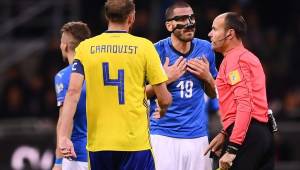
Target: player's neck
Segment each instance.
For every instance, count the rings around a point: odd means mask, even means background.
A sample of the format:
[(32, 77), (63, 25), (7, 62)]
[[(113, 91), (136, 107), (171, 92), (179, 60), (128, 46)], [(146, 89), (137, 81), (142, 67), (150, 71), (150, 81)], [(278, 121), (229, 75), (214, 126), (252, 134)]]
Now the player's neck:
[(128, 32), (130, 27), (126, 24), (111, 23), (109, 23), (108, 27), (108, 31), (127, 31)]
[(68, 63), (71, 64), (72, 64), (74, 59), (75, 54), (73, 51), (72, 53), (68, 53), (67, 55)]
[(191, 47), (191, 42), (186, 42), (178, 40), (176, 37), (172, 36), (171, 35), (171, 39), (173, 47), (178, 51), (183, 54), (185, 54), (189, 52)]

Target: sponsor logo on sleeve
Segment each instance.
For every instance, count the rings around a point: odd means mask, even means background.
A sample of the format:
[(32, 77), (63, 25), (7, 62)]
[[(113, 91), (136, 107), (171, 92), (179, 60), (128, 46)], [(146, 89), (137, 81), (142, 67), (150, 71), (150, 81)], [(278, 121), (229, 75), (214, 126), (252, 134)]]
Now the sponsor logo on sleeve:
[(55, 89), (57, 94), (58, 94), (63, 91), (64, 86), (63, 83), (59, 83), (55, 85)]

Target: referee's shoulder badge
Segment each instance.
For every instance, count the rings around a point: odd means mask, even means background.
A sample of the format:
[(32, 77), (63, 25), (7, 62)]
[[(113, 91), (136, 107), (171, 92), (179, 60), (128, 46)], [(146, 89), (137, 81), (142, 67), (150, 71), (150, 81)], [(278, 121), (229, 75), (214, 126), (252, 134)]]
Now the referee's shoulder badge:
[(234, 85), (241, 81), (241, 77), (238, 69), (237, 69), (235, 70), (234, 70), (230, 72), (229, 71), (229, 76), (230, 84), (233, 85)]

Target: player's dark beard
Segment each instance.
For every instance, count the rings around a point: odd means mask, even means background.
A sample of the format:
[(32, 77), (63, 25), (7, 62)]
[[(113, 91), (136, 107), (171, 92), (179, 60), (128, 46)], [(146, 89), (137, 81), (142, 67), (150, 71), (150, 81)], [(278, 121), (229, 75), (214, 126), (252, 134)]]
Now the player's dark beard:
[[(172, 33), (179, 39), (179, 40), (185, 42), (189, 42), (193, 40), (194, 36), (194, 35), (190, 37), (186, 37), (183, 33), (183, 31), (186, 31), (182, 29), (178, 30), (180, 29), (176, 30)], [(195, 30), (192, 31), (195, 33)], [(195, 28), (190, 28), (193, 29)]]

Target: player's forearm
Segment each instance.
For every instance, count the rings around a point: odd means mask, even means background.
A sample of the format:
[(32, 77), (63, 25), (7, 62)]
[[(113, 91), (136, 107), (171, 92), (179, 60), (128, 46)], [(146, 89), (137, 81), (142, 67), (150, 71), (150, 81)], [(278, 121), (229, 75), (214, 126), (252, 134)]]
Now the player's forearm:
[(150, 85), (146, 85), (145, 89), (146, 91), (147, 98), (149, 99), (155, 96), (155, 93), (153, 87)]
[[(56, 156), (56, 159), (62, 158), (63, 157), (59, 150), (58, 145), (59, 137), (59, 133), (61, 125), (61, 122), (59, 117), (57, 124), (56, 131), (56, 139), (57, 143), (55, 152)], [(62, 110), (61, 107), (60, 110)], [(61, 113), (60, 114), (61, 116)]]
[(167, 110), (167, 109), (172, 102), (172, 97), (167, 88), (165, 83), (162, 83), (158, 85), (154, 85), (153, 88), (156, 95), (158, 101), (158, 105), (159, 105), (161, 111), (160, 112), (161, 116), (165, 116), (164, 115)]
[(208, 97), (213, 98), (215, 98), (217, 95), (215, 85), (215, 81), (211, 75), (210, 73), (209, 76), (205, 81), (204, 79), (204, 90)]
[(160, 108), (159, 114), (160, 112), (160, 117), (163, 117), (167, 111), (168, 107), (170, 106), (172, 102), (172, 98), (171, 95), (167, 95), (169, 96), (166, 96), (166, 99), (160, 100), (158, 100), (158, 104)]
[(65, 98), (64, 106), (62, 112), (60, 116), (61, 125), (60, 126), (59, 133), (59, 137), (70, 137), (70, 133), (72, 130), (73, 118), (76, 110), (77, 104), (79, 100), (81, 90), (69, 89)]

